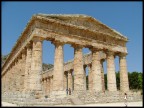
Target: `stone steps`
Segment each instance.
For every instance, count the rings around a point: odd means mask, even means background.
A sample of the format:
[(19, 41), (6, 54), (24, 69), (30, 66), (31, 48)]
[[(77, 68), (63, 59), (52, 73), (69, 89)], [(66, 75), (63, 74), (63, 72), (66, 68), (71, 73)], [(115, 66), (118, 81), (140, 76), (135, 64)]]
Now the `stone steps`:
[[(119, 102), (123, 102), (124, 100), (124, 94), (120, 92), (113, 92), (97, 93), (86, 92), (82, 92), (78, 95), (68, 95), (67, 97), (61, 98), (44, 98), (44, 97), (40, 99), (35, 99), (35, 98), (31, 96), (27, 97), (28, 96), (25, 96), (29, 94), (24, 95), (26, 94), (20, 95), (20, 93), (18, 94), (11, 94), (13, 93), (6, 94), (2, 94), (2, 100), (4, 100), (4, 101), (16, 104), (19, 106), (40, 106), (38, 105), (42, 106), (45, 105), (43, 106), (56, 105), (62, 105), (73, 104), (78, 105), (83, 104), (101, 103)], [(129, 94), (128, 92), (128, 101), (130, 102), (137, 101), (141, 101), (142, 99), (142, 95), (135, 93), (130, 92)]]

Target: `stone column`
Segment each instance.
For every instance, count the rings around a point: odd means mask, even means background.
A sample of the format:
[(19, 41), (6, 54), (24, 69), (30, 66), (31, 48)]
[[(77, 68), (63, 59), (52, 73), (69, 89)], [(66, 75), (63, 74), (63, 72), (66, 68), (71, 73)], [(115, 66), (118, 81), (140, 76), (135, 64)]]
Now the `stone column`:
[(107, 83), (108, 91), (117, 91), (116, 80), (115, 68), (114, 57), (114, 52), (108, 51), (107, 54)]
[(68, 73), (68, 90), (70, 88), (72, 91), (72, 70), (69, 70)]
[(45, 78), (44, 77), (43, 82), (44, 94), (47, 95), (47, 79)]
[(130, 91), (129, 90), (129, 85), (128, 76), (127, 67), (126, 58), (126, 54), (120, 54), (119, 65), (120, 63), (120, 90), (124, 92)]
[(68, 73), (67, 70), (64, 74), (64, 90), (68, 89), (67, 88), (67, 81)]
[(92, 82), (93, 84), (92, 79), (93, 81), (92, 77), (93, 79), (92, 72), (92, 68), (91, 64), (89, 64), (87, 65), (88, 69), (88, 88), (91, 92), (92, 88)]
[(50, 82), (49, 78), (45, 79), (47, 80), (46, 83), (46, 87), (47, 85), (46, 92), (48, 96), (50, 92)]
[(63, 57), (63, 43), (59, 42), (54, 42), (55, 47), (55, 51), (54, 64), (53, 79), (53, 91), (64, 91), (64, 82), (63, 84), (64, 80), (64, 72)]
[(30, 73), (31, 69), (31, 64), (32, 52), (32, 48), (31, 44), (28, 44), (26, 47), (27, 52), (26, 50), (27, 55), (26, 53), (26, 59), (25, 72), (25, 78), (24, 87), (26, 92), (29, 91), (30, 85), (30, 80), (29, 82), (30, 78), (30, 75), (31, 71)]
[(11, 72), (11, 65), (9, 68), (9, 74), (8, 72), (9, 76), (9, 92), (11, 92), (11, 75), (12, 77)]
[(10, 77), (11, 72), (10, 74), (10, 69), (8, 69), (8, 86), (7, 84), (8, 88), (8, 92), (10, 92), (10, 84), (11, 80), (10, 82), (11, 76)]
[(52, 90), (51, 87), (52, 89), (51, 84), (51, 79), (52, 78), (48, 77), (49, 83), (49, 96)]
[(85, 65), (83, 66), (84, 70), (84, 87), (87, 91), (87, 87), (85, 86), (87, 86), (86, 81), (86, 67), (88, 66)]
[(81, 91), (86, 90), (85, 85), (84, 86), (85, 83), (85, 79), (84, 81), (85, 77), (84, 75), (83, 60), (83, 54), (82, 49), (83, 47), (79, 45), (72, 46), (74, 47), (74, 60), (73, 64), (74, 68), (74, 91)]
[(24, 48), (22, 52), (22, 56), (21, 69), (21, 81), (20, 79), (21, 91), (25, 92), (24, 91), (24, 84), (25, 80), (24, 82), (25, 78), (25, 72), (26, 58), (25, 50)]
[(53, 89), (53, 77), (50, 77), (50, 93), (52, 93)]
[(8, 83), (8, 75), (6, 71), (5, 78), (5, 86), (6, 84), (5, 89), (6, 94), (8, 91), (8, 85), (7, 87)]
[(42, 66), (42, 39), (40, 38), (34, 38), (33, 41), (32, 53), (31, 68), (30, 79), (30, 83), (29, 87), (31, 91), (38, 91), (42, 90), (41, 81), (40, 83), (41, 78)]
[(21, 74), (21, 63), (22, 59), (21, 58), (21, 54), (18, 58), (17, 69), (17, 76), (16, 85), (17, 91), (20, 91), (21, 85), (20, 86)]
[(17, 77), (16, 74), (17, 76), (16, 69), (16, 65), (17, 61), (15, 59), (14, 64), (14, 77), (15, 75), (14, 79), (14, 83), (13, 88), (14, 86), (14, 90), (16, 93), (16, 81)]
[(12, 63), (12, 92), (14, 92), (14, 74), (15, 76), (14, 69), (14, 63)]
[(103, 93), (105, 90), (105, 86), (104, 73), (103, 64), (104, 60), (101, 60), (101, 71), (102, 83), (102, 89)]
[(101, 92), (102, 90), (102, 79), (101, 74), (100, 59), (100, 50), (98, 49), (93, 49), (95, 48), (91, 49), (92, 53), (92, 72), (93, 82), (92, 80), (93, 83), (92, 88), (93, 86), (92, 90), (97, 92)]
[(15, 63), (15, 68), (14, 66), (15, 71), (15, 75), (14, 84), (15, 91), (17, 91), (17, 86), (18, 74), (18, 60), (16, 58)]

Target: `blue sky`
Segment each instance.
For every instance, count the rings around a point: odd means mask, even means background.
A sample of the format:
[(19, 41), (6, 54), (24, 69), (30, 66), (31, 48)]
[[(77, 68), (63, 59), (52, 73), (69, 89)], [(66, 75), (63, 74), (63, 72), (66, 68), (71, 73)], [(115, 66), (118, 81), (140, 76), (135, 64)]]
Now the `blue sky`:
[[(11, 50), (16, 42), (18, 38), (24, 29), (28, 21), (29, 21), (33, 14), (41, 13), (48, 14), (85, 14), (93, 17), (110, 27), (118, 31), (122, 34), (128, 37), (129, 41), (127, 44), (128, 53), (127, 57), (127, 61), (128, 71), (130, 72), (137, 71), (142, 72), (142, 2), (68, 2), (64, 1), (66, 2), (2, 2), (2, 55), (8, 54)], [(53, 64), (54, 60), (54, 45), (49, 41), (44, 41), (43, 44), (43, 62)], [(66, 44), (65, 46), (64, 44), (64, 60), (65, 62), (71, 59), (73, 59), (74, 55), (74, 50), (70, 45)], [(115, 60), (116, 67), (116, 71), (120, 70), (119, 69), (119, 62), (118, 64), (119, 59), (117, 56)], [(83, 51), (84, 54), (89, 52), (89, 48), (84, 48)], [(104, 70), (106, 73), (106, 62), (104, 62)]]

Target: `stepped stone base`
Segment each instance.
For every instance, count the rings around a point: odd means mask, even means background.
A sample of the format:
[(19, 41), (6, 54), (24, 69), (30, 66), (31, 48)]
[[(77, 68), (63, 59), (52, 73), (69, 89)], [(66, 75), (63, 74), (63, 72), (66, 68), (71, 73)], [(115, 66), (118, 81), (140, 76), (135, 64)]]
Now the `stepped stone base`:
[(50, 98), (63, 98), (67, 96), (66, 92), (64, 91), (52, 91), (51, 95), (50, 93)]
[[(91, 92), (87, 91), (73, 92), (72, 95), (66, 95), (66, 92), (64, 91), (53, 91), (50, 96), (51, 97), (45, 98), (39, 91), (39, 94), (36, 93), (38, 92), (30, 92), (26, 94), (18, 92), (17, 93), (3, 93), (2, 96), (2, 101), (3, 101), (16, 104), (19, 106), (42, 106), (65, 105), (72, 104), (70, 105), (76, 104), (80, 104), (78, 103), (85, 104), (103, 103), (120, 102), (124, 102), (124, 93), (119, 91), (113, 92), (105, 91), (107, 92)], [(142, 97), (141, 93), (137, 92), (133, 92), (129, 91), (128, 93), (127, 91), (128, 98), (128, 102), (141, 101), (142, 101)], [(36, 98), (37, 95), (42, 97), (39, 98)]]

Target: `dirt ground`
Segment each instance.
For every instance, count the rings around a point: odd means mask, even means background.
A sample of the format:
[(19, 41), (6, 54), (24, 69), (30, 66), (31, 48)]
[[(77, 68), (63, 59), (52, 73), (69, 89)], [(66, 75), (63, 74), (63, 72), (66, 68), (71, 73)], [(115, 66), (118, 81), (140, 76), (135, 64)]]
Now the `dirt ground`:
[[(93, 104), (79, 105), (54, 105), (57, 106), (109, 106), (107, 107), (112, 106), (118, 106), (125, 107), (125, 106), (124, 102), (119, 102), (121, 103), (112, 103), (98, 104)], [(127, 106), (138, 106), (142, 107), (143, 106), (143, 102), (141, 101), (137, 102), (128, 102)], [(15, 104), (8, 103), (6, 102), (2, 102), (2, 106), (18, 106)]]

